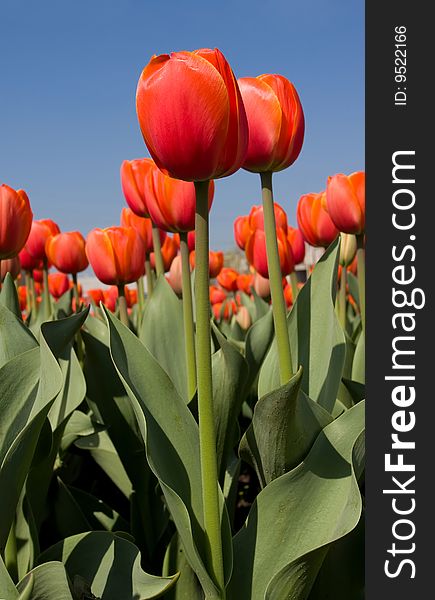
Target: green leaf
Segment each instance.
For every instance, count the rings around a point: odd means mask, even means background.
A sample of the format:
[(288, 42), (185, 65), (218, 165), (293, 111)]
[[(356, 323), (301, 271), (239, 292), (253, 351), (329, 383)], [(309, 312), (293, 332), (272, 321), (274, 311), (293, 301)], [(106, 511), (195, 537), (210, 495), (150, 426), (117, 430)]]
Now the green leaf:
[(78, 410), (74, 410), (67, 422), (61, 440), (60, 449), (63, 453), (78, 438), (88, 436), (103, 430), (104, 426), (92, 420), (91, 416), (84, 413)]
[(129, 525), (117, 512), (100, 499), (91, 494), (72, 486), (67, 486), (68, 491), (78, 507), (79, 507), (84, 517), (93, 530), (121, 531), (128, 531)]
[[(145, 443), (149, 465), (159, 480), (169, 509), (181, 538), (187, 559), (197, 575), (206, 594), (216, 595), (217, 589), (208, 573), (203, 560), (206, 555), (204, 535), (202, 493), (199, 450), (199, 436), (198, 427), (184, 400), (178, 394), (171, 380), (142, 343), (109, 312), (105, 310), (110, 332), (110, 343), (112, 358), (134, 408), (141, 433)], [(221, 508), (222, 538), (224, 549), (224, 573), (227, 582), (231, 572), (232, 558), (231, 535), (227, 513), (221, 496)]]
[(73, 289), (70, 289), (62, 295), (54, 304), (54, 310), (56, 319), (64, 318), (72, 314), (72, 307)]
[[(22, 593), (19, 600), (26, 598), (29, 600), (73, 600), (67, 575), (64, 567), (62, 563), (53, 561), (41, 565), (35, 568), (20, 581), (17, 587), (18, 591)], [(29, 594), (30, 589), (30, 595), (24, 595), (25, 593)]]
[(245, 355), (249, 368), (249, 374), (247, 384), (247, 389), (250, 389), (256, 378), (274, 337), (273, 313), (269, 310), (252, 325), (248, 331), (246, 338), (245, 351)]
[(264, 300), (256, 293), (254, 289), (252, 291), (255, 306), (256, 314), (255, 320), (259, 319), (269, 312), (270, 312), (271, 308), (270, 309), (270, 304)]
[(224, 480), (226, 467), (233, 454), (233, 450), (237, 443), (238, 417), (244, 400), (248, 371), (248, 367), (244, 358), (240, 353), (219, 331), (217, 327), (213, 325), (215, 335), (219, 343), (220, 348), (212, 356), (213, 390), (213, 406), (215, 415), (216, 431), (217, 459), (219, 478), (222, 487)]
[(352, 368), (352, 380), (362, 384), (366, 383), (365, 382), (365, 336), (362, 331), (358, 340), (354, 356)]
[(257, 497), (252, 507), (245, 525), (234, 539), (234, 569), (228, 593), (231, 598), (280, 600), (284, 598), (299, 600), (306, 599), (326, 553), (328, 545), (346, 535), (355, 528), (360, 518), (362, 503), (352, 463), (353, 448), (364, 427), (364, 402), (350, 409), (320, 432), (306, 459), (299, 466), (268, 484)]
[(348, 271), (347, 274), (347, 279), (350, 293), (359, 307), (359, 290), (358, 279), (352, 273)]
[(30, 331), (18, 317), (6, 307), (0, 304), (0, 367), (19, 354), (21, 354), (38, 346), (38, 342)]
[(332, 420), (328, 412), (307, 397), (300, 389), (302, 377), (301, 367), (288, 383), (259, 399), (255, 406), (253, 420), (244, 435), (240, 443), (240, 457), (254, 467), (263, 488), (268, 484), (299, 464), (307, 454), (321, 429), (328, 425)]
[[(296, 301), (288, 317), (288, 326), (294, 367), (303, 366), (302, 389), (308, 396), (330, 412), (334, 407), (345, 361), (345, 340), (343, 331), (336, 317), (334, 305), (336, 289), (339, 240), (337, 239), (328, 249), (318, 262), (308, 280), (299, 293)], [(280, 386), (279, 369), (276, 340), (274, 340), (262, 366), (259, 378), (259, 397), (263, 396)]]
[(1, 287), (0, 296), (0, 305), (5, 307), (9, 309), (15, 316), (21, 320), (22, 318), (18, 296), (15, 284), (13, 279), (10, 273), (8, 272)]
[(179, 576), (177, 583), (165, 596), (165, 600), (204, 600), (204, 595), (197, 577), (186, 559), (180, 539), (176, 532), (167, 548), (164, 559), (163, 570), (163, 575), (178, 572)]
[(19, 595), (17, 591), (13, 581), (10, 576), (6, 568), (1, 555), (0, 556), (0, 597), (6, 600), (17, 600)]
[(89, 584), (92, 592), (95, 596), (104, 600), (133, 600), (157, 598), (172, 587), (176, 581), (177, 575), (170, 577), (159, 577), (151, 575), (142, 570), (139, 550), (136, 546), (124, 538), (109, 532), (87, 532), (70, 537), (56, 544), (44, 552), (40, 557), (40, 562), (61, 560), (71, 581), (79, 577)]
[(184, 333), (183, 310), (182, 302), (173, 291), (165, 277), (159, 277), (152, 295), (148, 300), (145, 307), (139, 338), (170, 377), (178, 393), (187, 403), (191, 400), (188, 396)]

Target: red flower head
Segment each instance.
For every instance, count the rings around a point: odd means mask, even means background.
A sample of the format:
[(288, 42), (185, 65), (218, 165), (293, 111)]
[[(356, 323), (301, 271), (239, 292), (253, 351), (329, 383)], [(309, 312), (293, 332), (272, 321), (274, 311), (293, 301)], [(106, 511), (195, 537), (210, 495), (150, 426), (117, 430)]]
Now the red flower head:
[(238, 81), (246, 111), (249, 129), (249, 145), (243, 168), (253, 172), (274, 172), (282, 170), (291, 165), (298, 157), (302, 147), (305, 127), (303, 110), (299, 97), (293, 84), (281, 75), (271, 74), (266, 74), (255, 78), (243, 78)]
[(55, 299), (59, 298), (70, 289), (70, 281), (67, 275), (60, 272), (56, 272), (49, 274), (48, 279), (49, 292)]
[(145, 247), (141, 237), (133, 227), (118, 227), (114, 226), (104, 229), (95, 228), (88, 234), (86, 244), (86, 252), (90, 263), (97, 277), (104, 283), (110, 285), (117, 285), (134, 282), (144, 275), (145, 263)]
[(28, 253), (36, 259), (43, 260), (47, 259), (45, 248), (45, 244), (49, 237), (54, 236), (60, 233), (60, 229), (56, 223), (50, 219), (43, 219), (41, 220), (33, 221), (30, 233), (26, 243), (26, 249)]
[(301, 232), (298, 228), (294, 228), (289, 225), (287, 232), (287, 236), (292, 249), (294, 260), (295, 265), (302, 263), (304, 259), (305, 255), (305, 243), (304, 238)]
[(147, 202), (144, 186), (145, 177), (148, 171), (154, 164), (152, 160), (148, 158), (136, 159), (131, 161), (125, 160), (121, 166), (121, 185), (127, 203), (133, 212), (139, 216), (144, 217), (149, 217)]
[(85, 246), (85, 240), (80, 232), (75, 231), (73, 232), (60, 233), (48, 238), (45, 245), (45, 250), (48, 260), (60, 271), (64, 273), (70, 273), (75, 274), (86, 269), (89, 263), (86, 255)]
[(342, 174), (338, 174), (328, 178), (326, 194), (326, 200), (327, 210), (334, 224), (339, 231), (350, 234), (359, 234), (363, 232), (365, 227), (365, 172), (355, 172), (348, 176)]
[(240, 249), (244, 250), (248, 238), (251, 233), (251, 228), (249, 222), (249, 216), (240, 216), (235, 219), (234, 224), (234, 234), (235, 240)]
[(27, 195), (22, 189), (16, 191), (4, 183), (0, 187), (0, 260), (11, 258), (20, 252), (27, 240), (31, 227), (33, 215)]
[[(256, 229), (249, 238), (245, 250), (246, 256), (248, 261), (262, 277), (269, 279), (266, 246), (266, 238), (264, 230), (260, 229)], [(288, 240), (286, 233), (281, 227), (277, 227), (276, 231), (281, 271), (282, 275), (284, 276), (290, 273), (294, 270), (294, 260), (291, 246)]]
[(218, 283), (226, 290), (233, 291), (237, 290), (237, 281), (239, 274), (235, 269), (229, 268), (223, 268), (217, 278)]
[(153, 56), (141, 74), (137, 88), (136, 105), (140, 127), (146, 144), (158, 167), (168, 176), (189, 181), (205, 181), (230, 175), (240, 168), (244, 160), (248, 143), (248, 126), (244, 108), (237, 82), (229, 65), (222, 53), (216, 49), (201, 49), (193, 52), (176, 52), (169, 55)]
[[(152, 224), (151, 219), (137, 216), (130, 208), (124, 207), (121, 212), (121, 216), (120, 223), (122, 227), (133, 227), (139, 234), (144, 242), (146, 253), (153, 251), (152, 228)], [(161, 244), (163, 244), (166, 238), (166, 232), (159, 229)]]
[(339, 233), (333, 222), (323, 206), (325, 192), (317, 194), (313, 193), (304, 195), (299, 199), (297, 210), (297, 217), (298, 225), (306, 241), (313, 246), (327, 247), (332, 243)]
[[(171, 265), (173, 260), (176, 256), (178, 252), (179, 248), (179, 244), (178, 240), (173, 237), (167, 236), (161, 248), (162, 255), (164, 267), (165, 272), (169, 271)], [(150, 256), (150, 261), (152, 268), (155, 268), (155, 257), (153, 252)]]

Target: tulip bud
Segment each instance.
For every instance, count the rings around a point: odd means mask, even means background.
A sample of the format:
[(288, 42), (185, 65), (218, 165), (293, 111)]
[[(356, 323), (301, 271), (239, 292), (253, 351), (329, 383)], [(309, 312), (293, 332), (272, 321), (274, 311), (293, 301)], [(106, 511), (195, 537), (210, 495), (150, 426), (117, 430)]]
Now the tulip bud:
[(17, 191), (5, 184), (0, 185), (0, 260), (4, 260), (12, 257), (19, 253), (25, 244), (31, 229), (33, 215), (27, 195), (22, 189)]
[(351, 264), (354, 259), (356, 255), (357, 247), (356, 235), (341, 233), (340, 252), (339, 257), (339, 261), (340, 265), (347, 267)]
[(243, 167), (252, 172), (275, 172), (287, 168), (297, 159), (302, 147), (304, 136), (304, 116), (302, 106), (294, 85), (284, 77), (276, 74), (266, 74), (255, 78), (242, 78), (238, 81), (248, 120), (249, 134), (248, 150)]
[(142, 72), (137, 88), (136, 105), (140, 127), (146, 144), (158, 167), (168, 176), (189, 181), (205, 181), (230, 175), (240, 168), (244, 160), (248, 142), (248, 129), (245, 111), (236, 80), (227, 61), (219, 50), (203, 49), (193, 52), (176, 52), (169, 55), (154, 56)]
[(240, 326), (243, 330), (248, 330), (251, 325), (252, 320), (248, 310), (245, 306), (241, 306), (238, 310), (238, 312), (236, 316), (236, 320)]
[(175, 293), (180, 294), (182, 293), (182, 275), (181, 256), (177, 255), (173, 260), (169, 270), (169, 275), (168, 280), (171, 286)]
[(269, 279), (262, 277), (259, 273), (255, 273), (254, 278), (254, 289), (257, 295), (262, 298), (266, 299), (270, 297), (270, 286)]
[(359, 234), (364, 231), (365, 223), (365, 172), (356, 172), (348, 176), (342, 174), (338, 174), (328, 178), (326, 196), (327, 210), (332, 220), (339, 231), (350, 234)]

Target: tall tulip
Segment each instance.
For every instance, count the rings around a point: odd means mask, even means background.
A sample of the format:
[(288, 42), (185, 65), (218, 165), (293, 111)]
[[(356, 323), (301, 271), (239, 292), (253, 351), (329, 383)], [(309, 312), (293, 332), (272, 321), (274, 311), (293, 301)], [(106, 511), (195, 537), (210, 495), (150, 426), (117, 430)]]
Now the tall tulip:
[(145, 246), (141, 237), (137, 231), (131, 227), (121, 227), (114, 226), (104, 229), (95, 228), (88, 234), (86, 242), (86, 253), (90, 263), (97, 277), (105, 284), (118, 286), (119, 294), (119, 303), (121, 320), (128, 326), (127, 304), (125, 300), (124, 285), (135, 281), (144, 274), (145, 267), (143, 258), (145, 253)]
[(0, 187), (0, 261), (14, 256), (20, 252), (27, 240), (31, 227), (33, 215), (28, 197), (24, 190), (16, 190), (3, 183)]
[(56, 272), (48, 274), (48, 285), (50, 294), (57, 300), (65, 293), (70, 289), (70, 281), (67, 274), (60, 272)]
[[(256, 229), (248, 239), (245, 250), (248, 261), (262, 277), (270, 279), (269, 269), (267, 257), (266, 241), (266, 235), (264, 231), (260, 229)], [(278, 247), (279, 265), (282, 281), (282, 277), (292, 272), (294, 268), (294, 260), (291, 246), (283, 229), (277, 227), (276, 232), (277, 243)]]
[(196, 196), (196, 212), (195, 227), (197, 260), (195, 282), (197, 379), (202, 490), (207, 555), (205, 561), (222, 597), (225, 589), (224, 579), (216, 451), (216, 440), (213, 408), (208, 254), (209, 250), (208, 216), (209, 180), (231, 175), (243, 164), (248, 144), (248, 130), (246, 116), (237, 82), (227, 61), (219, 50), (202, 49), (194, 52), (180, 52), (153, 57), (142, 73), (138, 84), (136, 102), (138, 118), (145, 142), (158, 167), (166, 174), (177, 179), (195, 182)]
[(281, 383), (286, 383), (293, 374), (293, 368), (286, 316), (286, 307), (283, 291), (277, 235), (276, 217), (274, 209), (272, 183), (272, 174), (288, 167), (297, 159), (302, 147), (305, 127), (303, 110), (299, 97), (293, 84), (280, 74), (265, 74), (255, 78), (243, 78), (238, 80), (248, 120), (249, 132), (249, 143), (247, 153), (243, 167), (249, 171), (259, 173), (261, 178), (264, 213), (264, 225), (268, 267), (275, 332), (278, 350), (280, 375)]
[(325, 192), (319, 193), (311, 193), (303, 195), (299, 200), (297, 208), (297, 217), (298, 225), (306, 241), (311, 245), (317, 247), (327, 247), (335, 240), (339, 233), (326, 210), (324, 208), (324, 200)]

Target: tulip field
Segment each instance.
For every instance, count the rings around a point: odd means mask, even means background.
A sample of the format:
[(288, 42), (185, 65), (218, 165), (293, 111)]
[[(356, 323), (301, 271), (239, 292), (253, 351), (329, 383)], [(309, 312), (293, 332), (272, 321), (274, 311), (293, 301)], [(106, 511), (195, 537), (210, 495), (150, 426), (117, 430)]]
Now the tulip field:
[[(294, 85), (282, 75), (270, 74), (237, 79), (223, 54), (215, 48), (153, 56), (139, 78), (136, 96), (137, 119), (148, 158), (126, 159), (120, 166), (120, 183), (125, 201), (118, 224), (103, 229), (93, 222), (85, 238), (79, 231), (63, 232), (51, 218), (34, 220), (32, 201), (24, 190), (0, 185), (0, 600), (142, 600), (161, 597), (173, 600), (363, 600), (364, 583), (365, 172), (325, 173), (325, 190), (301, 195), (294, 218), (273, 198), (273, 180), (296, 161), (303, 147), (305, 123), (302, 103)], [(210, 250), (211, 210), (219, 195), (214, 182), (243, 168), (258, 180), (258, 201), (231, 224), (238, 263), (222, 251)], [(90, 269), (102, 286), (82, 285)]]

